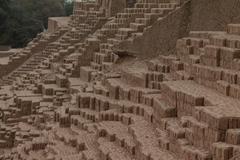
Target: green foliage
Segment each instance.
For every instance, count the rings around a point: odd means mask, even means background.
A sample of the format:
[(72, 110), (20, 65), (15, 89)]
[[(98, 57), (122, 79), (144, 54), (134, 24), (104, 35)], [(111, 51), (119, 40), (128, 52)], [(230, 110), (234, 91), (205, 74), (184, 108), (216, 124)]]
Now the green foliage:
[(74, 5), (73, 1), (71, 1), (65, 0), (64, 6), (66, 15), (67, 16), (71, 15), (73, 12), (73, 5)]
[(9, 4), (8, 6), (9, 2), (9, 0), (0, 0), (0, 21), (3, 23), (6, 21), (8, 13), (7, 13), (9, 10), (9, 6), (8, 8)]
[(36, 34), (42, 31), (47, 28), (48, 17), (63, 16), (71, 14), (71, 2), (65, 3), (65, 0), (0, 0), (0, 45), (10, 45), (13, 47), (23, 47), (36, 36)]

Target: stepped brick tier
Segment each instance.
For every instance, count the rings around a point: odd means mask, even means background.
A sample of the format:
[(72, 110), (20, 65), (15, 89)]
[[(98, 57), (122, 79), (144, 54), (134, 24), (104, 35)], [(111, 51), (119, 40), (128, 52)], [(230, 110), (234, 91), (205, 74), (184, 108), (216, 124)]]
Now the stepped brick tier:
[(0, 67), (0, 73), (2, 77), (0, 92), (0, 160), (135, 160), (240, 160), (240, 24), (228, 24), (225, 31), (191, 31), (189, 36), (179, 39), (176, 46), (176, 54), (162, 55), (149, 59), (141, 59), (124, 52), (116, 52), (115, 48), (120, 43), (126, 40), (133, 40), (141, 35), (157, 21), (165, 19), (184, 5), (184, 1), (174, 0), (113, 0), (81, 1), (74, 1), (74, 11), (72, 16), (68, 18), (49, 18), (49, 31), (41, 33), (26, 47), (11, 55), (9, 63)]

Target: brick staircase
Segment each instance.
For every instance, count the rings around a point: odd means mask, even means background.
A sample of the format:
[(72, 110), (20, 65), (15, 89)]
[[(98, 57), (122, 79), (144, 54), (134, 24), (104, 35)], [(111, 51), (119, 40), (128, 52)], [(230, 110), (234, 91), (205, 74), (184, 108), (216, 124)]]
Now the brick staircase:
[[(77, 75), (75, 66), (77, 66), (77, 60), (80, 57), (87, 56), (82, 54), (78, 52), (82, 50), (83, 45), (82, 43), (86, 37), (91, 34), (98, 28), (99, 28), (105, 23), (107, 19), (104, 15), (104, 13), (99, 10), (100, 5), (99, 7), (98, 3), (89, 1), (90, 2), (75, 2), (74, 14), (72, 15), (70, 25), (71, 29), (60, 39), (58, 43), (55, 44), (51, 47), (55, 49), (51, 53), (51, 50), (47, 53), (51, 55), (51, 59), (50, 63), (53, 62), (58, 62), (62, 60), (65, 62), (65, 65), (60, 66), (59, 71), (64, 75), (70, 76), (74, 76), (75, 73)], [(88, 42), (87, 40), (86, 46), (91, 45), (91, 44), (93, 40), (90, 38)]]
[[(12, 79), (12, 75), (13, 75), (19, 70), (23, 70), (19, 68), (22, 68), (24, 65), (26, 68), (30, 69), (32, 67), (28, 67), (31, 66), (32, 64), (33, 68), (37, 65), (37, 62), (35, 62), (40, 60), (39, 58), (43, 57), (40, 53), (44, 50), (46, 45), (58, 39), (66, 30), (67, 29), (63, 28), (62, 29), (53, 33), (42, 33), (40, 34), (29, 43), (21, 52), (10, 56), (10, 61), (7, 65), (2, 67), (1, 69), (3, 69), (5, 73), (1, 76), (4, 76), (3, 79), (6, 84), (11, 83)], [(26, 67), (27, 63), (31, 63), (28, 65), (30, 66)]]
[(93, 68), (98, 68), (98, 70), (103, 70), (109, 68), (114, 61), (115, 63), (118, 56), (111, 51), (114, 46), (122, 41), (127, 39), (133, 35), (137, 35), (142, 34), (144, 30), (157, 20), (159, 18), (164, 17), (168, 13), (174, 10), (178, 4), (165, 1), (143, 1), (139, 0), (135, 5), (134, 8), (125, 8), (123, 13), (118, 13), (116, 17), (112, 22), (108, 23), (95, 33), (97, 35), (103, 35), (107, 34), (106, 39), (103, 45), (100, 45), (100, 53), (95, 53), (96, 55), (93, 60)]
[(181, 39), (177, 42), (177, 55), (161, 56), (148, 62), (146, 73), (141, 73), (146, 86), (138, 87), (133, 87), (123, 82), (124, 75), (120, 78), (107, 78), (102, 81), (102, 86), (97, 88), (93, 93), (80, 93), (78, 98), (78, 105), (81, 117), (96, 123), (100, 153), (102, 158), (112, 158), (123, 154), (120, 159), (128, 159), (131, 157), (138, 159), (141, 157), (153, 159), (185, 159), (199, 159), (206, 160), (219, 159), (228, 160), (238, 155), (239, 117), (238, 82), (238, 69), (239, 39), (239, 25), (235, 25), (229, 24), (227, 32), (191, 32), (190, 37)]
[[(161, 0), (138, 0), (132, 8), (125, 8), (123, 12), (106, 20), (105, 13), (101, 11), (98, 3), (89, 1), (75, 2), (74, 12), (68, 30), (57, 31), (58, 37), (50, 42), (44, 42), (44, 49), (38, 51), (9, 76), (9, 80), (14, 81), (13, 89), (14, 95), (10, 110), (2, 110), (7, 123), (14, 124), (19, 113), (30, 116), (33, 108), (35, 115), (43, 115), (46, 122), (42, 123), (50, 142), (44, 151), (53, 152), (54, 157), (58, 159), (111, 160), (237, 160), (240, 152), (240, 99), (240, 80), (239, 76), (240, 62), (240, 24), (228, 24), (226, 31), (217, 32), (209, 31), (191, 31), (189, 36), (178, 40), (176, 45), (177, 55), (160, 55), (153, 59), (144, 61), (134, 58), (124, 61), (121, 53), (114, 53), (114, 46), (125, 40), (130, 40), (142, 35), (156, 20), (160, 20), (180, 6), (179, 1)], [(79, 83), (70, 87), (69, 83), (72, 79)], [(21, 95), (18, 91), (30, 91), (29, 95)], [(115, 64), (118, 60), (122, 60), (117, 69)], [(38, 41), (46, 41), (50, 39), (46, 37)], [(51, 124), (51, 129), (46, 129), (47, 124)], [(75, 89), (73, 93), (70, 89)]]
[[(162, 91), (162, 96), (167, 103), (173, 106), (176, 106), (177, 116), (183, 129), (172, 135), (178, 135), (177, 139), (184, 138), (186, 143), (179, 147), (183, 149), (183, 159), (187, 159), (189, 155), (191, 160), (195, 157), (200, 157), (203, 159), (231, 159), (237, 152), (238, 148), (236, 140), (229, 140), (237, 135), (238, 127), (237, 123), (239, 116), (237, 112), (238, 109), (237, 104), (239, 100), (237, 95), (238, 81), (238, 71), (239, 37), (239, 25), (235, 24), (230, 24), (227, 28), (227, 32), (191, 32), (189, 37), (180, 39), (177, 44), (177, 56), (159, 56), (158, 60), (150, 61), (149, 70), (162, 73), (163, 78), (162, 82), (154, 81), (158, 83)], [(231, 122), (236, 121), (235, 125)], [(167, 129), (168, 133), (171, 130)], [(202, 147), (206, 150), (201, 150)]]
[[(228, 160), (238, 155), (239, 148), (238, 145), (239, 127), (238, 98), (238, 75), (239, 33), (240, 26), (229, 24), (227, 32), (191, 32), (190, 37), (181, 39), (177, 42), (177, 55), (164, 56), (160, 56), (156, 59), (149, 61), (147, 67), (148, 71), (142, 76), (148, 89), (140, 87), (132, 87), (128, 84), (124, 84), (124, 80), (120, 78), (107, 78), (102, 81), (102, 86), (97, 88), (93, 93), (80, 93), (78, 99), (78, 105), (80, 112), (80, 116), (95, 123), (98, 131), (101, 157), (106, 158), (112, 158), (122, 153), (126, 156), (119, 159), (128, 159), (131, 157), (138, 159), (142, 157), (153, 159), (178, 159), (200, 159), (204, 160), (219, 159)], [(119, 140), (121, 135), (125, 137), (122, 141)], [(112, 123), (120, 123), (111, 127)], [(126, 148), (127, 153), (121, 148)], [(122, 144), (119, 146), (113, 143)]]
[[(79, 66), (86, 65), (85, 61), (91, 61), (90, 65), (92, 69), (99, 71), (109, 70), (114, 62), (116, 62), (119, 56), (113, 53), (113, 47), (118, 44), (122, 41), (128, 39), (134, 35), (138, 35), (143, 33), (145, 29), (153, 24), (158, 18), (162, 18), (175, 9), (178, 5), (180, 4), (174, 1), (160, 1), (162, 0), (145, 1), (139, 0), (134, 6), (133, 8), (125, 8), (123, 12), (117, 14), (115, 18), (106, 23), (102, 28), (97, 30), (93, 35), (95, 40), (95, 42), (92, 46), (96, 47), (97, 52), (92, 51), (88, 53), (86, 48), (81, 49), (80, 53), (87, 53), (88, 56), (92, 56), (86, 60), (85, 56), (79, 59)], [(87, 68), (84, 66), (83, 70)], [(86, 40), (85, 44), (88, 42)], [(99, 46), (99, 51), (98, 49)]]
[[(54, 33), (48, 33), (42, 36), (40, 35), (29, 44), (23, 51), (23, 56), (28, 56), (26, 62), (19, 68), (14, 68), (12, 73), (5, 78), (7, 83), (11, 83), (15, 76), (17, 76), (20, 74), (25, 74), (25, 72), (33, 71), (37, 67), (48, 69), (50, 68), (54, 68), (54, 66), (51, 66), (52, 63), (61, 61), (67, 56), (77, 51), (79, 47), (79, 42), (83, 41), (83, 39), (93, 32), (98, 28), (105, 23), (106, 19), (103, 13), (99, 12), (99, 7), (97, 3), (93, 2), (85, 3), (87, 2), (76, 2), (78, 7), (75, 8), (74, 13), (71, 18), (68, 28), (63, 28), (59, 30)], [(65, 66), (61, 66), (58, 70), (64, 70), (64, 74), (68, 72), (73, 72), (72, 66), (67, 70)], [(17, 56), (13, 56), (11, 59), (13, 63), (17, 63), (17, 61), (21, 55), (19, 53)], [(75, 55), (79, 57), (79, 54)], [(73, 61), (68, 62), (72, 63)], [(32, 56), (30, 55), (35, 54)]]

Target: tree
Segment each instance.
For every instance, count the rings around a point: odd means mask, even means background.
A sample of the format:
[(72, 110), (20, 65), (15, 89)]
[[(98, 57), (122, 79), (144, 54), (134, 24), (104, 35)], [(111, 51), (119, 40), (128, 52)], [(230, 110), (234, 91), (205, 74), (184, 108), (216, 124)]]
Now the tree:
[(48, 21), (48, 17), (57, 16), (65, 16), (64, 0), (0, 0), (0, 19), (1, 23), (0, 24), (0, 45), (10, 45), (13, 47), (23, 47), (40, 32), (47, 28)]
[(65, 0), (64, 7), (65, 8), (65, 12), (66, 16), (68, 16), (72, 14), (73, 12), (73, 8), (74, 4), (73, 1)]
[(1, 23), (0, 24), (0, 29), (3, 27), (5, 22), (6, 22), (9, 12), (9, 0), (0, 0), (0, 5), (1, 3), (0, 8), (0, 19)]

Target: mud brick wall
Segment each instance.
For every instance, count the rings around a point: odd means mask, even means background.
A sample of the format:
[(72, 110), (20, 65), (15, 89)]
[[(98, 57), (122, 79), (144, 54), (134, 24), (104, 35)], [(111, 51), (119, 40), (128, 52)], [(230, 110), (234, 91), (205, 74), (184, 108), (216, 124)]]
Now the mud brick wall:
[(57, 30), (58, 28), (58, 22), (56, 20), (49, 18), (48, 21), (48, 30), (49, 32), (53, 32)]
[(27, 56), (22, 56), (17, 59), (15, 59), (10, 62), (9, 63), (9, 64), (4, 65), (0, 65), (0, 77), (2, 77), (13, 71), (14, 69), (18, 67), (26, 61), (30, 56), (31, 55), (25, 55)]
[(188, 35), (188, 25), (190, 20), (190, 16), (191, 12), (190, 11), (191, 3), (187, 2), (180, 8), (169, 14), (168, 17), (161, 20), (156, 21), (152, 26), (145, 30), (145, 31), (142, 36), (135, 38), (132, 42), (126, 41), (122, 42), (117, 48), (121, 50), (129, 52), (129, 54), (133, 54), (139, 56), (146, 57), (146, 56), (150, 58), (155, 56), (159, 54), (165, 54), (170, 52), (174, 52), (177, 40)]
[(128, 73), (123, 71), (122, 74), (122, 80), (127, 84), (134, 86), (138, 86), (145, 87), (146, 85), (146, 77), (133, 75), (134, 74)]
[(169, 14), (168, 17), (161, 20), (156, 21), (152, 26), (148, 28), (142, 36), (136, 38), (132, 41), (125, 41), (120, 44), (116, 49), (117, 50), (125, 51), (131, 54), (146, 58), (147, 57), (151, 58), (157, 55), (162, 55), (175, 54), (176, 52), (175, 48), (177, 40), (188, 35), (190, 30), (193, 31), (221, 31), (225, 30), (228, 23), (240, 23), (240, 0), (191, 0), (185, 3), (184, 3), (182, 7)]
[(191, 5), (191, 14), (192, 12), (191, 18), (191, 30), (211, 30), (218, 31), (225, 30), (227, 26), (227, 24), (232, 23), (239, 23), (240, 21), (240, 1), (238, 0), (192, 0)]

